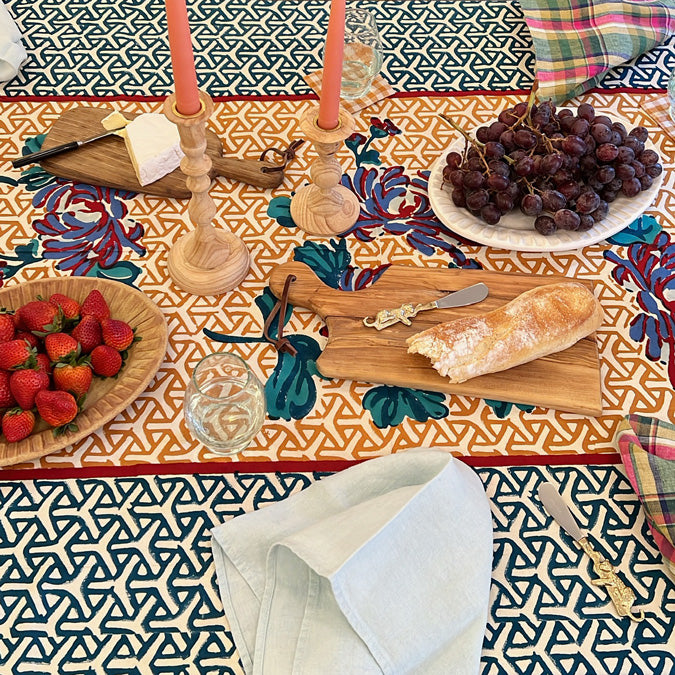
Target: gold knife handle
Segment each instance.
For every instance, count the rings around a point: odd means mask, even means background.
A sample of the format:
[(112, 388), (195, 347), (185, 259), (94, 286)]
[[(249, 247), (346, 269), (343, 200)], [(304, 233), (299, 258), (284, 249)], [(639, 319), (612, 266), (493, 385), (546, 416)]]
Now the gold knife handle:
[(412, 324), (411, 319), (416, 316), (419, 312), (437, 308), (437, 302), (433, 301), (429, 303), (414, 305), (410, 303), (403, 303), (399, 308), (381, 310), (377, 313), (374, 319), (367, 317), (363, 319), (363, 324), (368, 327), (372, 327), (378, 330), (380, 330), (400, 322), (408, 326)]
[(640, 609), (637, 615), (633, 614), (632, 607), (637, 598), (634, 591), (630, 588), (619, 578), (610, 562), (594, 549), (587, 537), (583, 537), (577, 543), (593, 562), (593, 572), (598, 576), (590, 582), (596, 586), (605, 588), (620, 617), (628, 616), (632, 621), (639, 622), (645, 619), (644, 611)]

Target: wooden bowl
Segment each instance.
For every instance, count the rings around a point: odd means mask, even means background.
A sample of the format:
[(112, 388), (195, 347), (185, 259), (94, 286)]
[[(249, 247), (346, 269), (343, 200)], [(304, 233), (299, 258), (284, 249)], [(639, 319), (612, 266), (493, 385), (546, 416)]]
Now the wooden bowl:
[(94, 378), (83, 408), (74, 421), (79, 430), (65, 433), (55, 438), (50, 428), (41, 419), (32, 435), (20, 442), (8, 443), (3, 437), (0, 441), (0, 466), (11, 465), (41, 457), (55, 452), (81, 440), (119, 414), (145, 390), (163, 361), (166, 351), (168, 335), (165, 318), (160, 309), (143, 293), (123, 283), (88, 277), (63, 277), (42, 279), (0, 289), (0, 307), (14, 310), (39, 296), (47, 300), (54, 293), (64, 293), (81, 303), (92, 289), (100, 290), (108, 304), (112, 317), (127, 322), (142, 339), (130, 348), (128, 358), (117, 378)]

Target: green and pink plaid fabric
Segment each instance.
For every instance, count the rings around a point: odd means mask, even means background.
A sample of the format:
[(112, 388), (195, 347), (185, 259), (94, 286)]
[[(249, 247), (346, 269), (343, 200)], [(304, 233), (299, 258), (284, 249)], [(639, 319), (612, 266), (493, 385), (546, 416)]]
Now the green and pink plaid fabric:
[(675, 425), (663, 421), (632, 414), (622, 421), (617, 432), (616, 441), (630, 482), (637, 494), (646, 512), (646, 518), (657, 545), (671, 573), (675, 574)]
[(608, 70), (628, 61), (662, 43), (675, 30), (675, 0), (521, 0), (520, 4), (533, 38), (536, 60), (536, 74), (541, 98), (562, 102), (594, 87)]

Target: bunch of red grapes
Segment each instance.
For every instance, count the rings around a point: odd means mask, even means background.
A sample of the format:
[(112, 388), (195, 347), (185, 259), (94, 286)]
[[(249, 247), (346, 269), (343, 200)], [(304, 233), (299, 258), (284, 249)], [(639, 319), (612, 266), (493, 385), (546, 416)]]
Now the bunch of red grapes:
[(557, 110), (550, 100), (537, 104), (522, 102), (500, 113), (497, 121), (477, 129), (475, 140), (468, 137), (464, 153), (450, 152), (447, 156), (442, 180), (451, 186), (453, 204), (467, 209), (476, 217), (495, 226), (503, 215), (518, 207), (526, 215), (534, 218), (534, 228), (543, 235), (551, 235), (558, 230), (587, 231), (607, 216), (610, 203), (620, 196), (633, 197), (652, 186), (653, 180), (663, 172), (658, 153), (645, 147), (649, 131), (642, 126), (627, 131), (624, 125), (596, 112), (592, 105), (583, 102), (575, 112), (568, 109)]

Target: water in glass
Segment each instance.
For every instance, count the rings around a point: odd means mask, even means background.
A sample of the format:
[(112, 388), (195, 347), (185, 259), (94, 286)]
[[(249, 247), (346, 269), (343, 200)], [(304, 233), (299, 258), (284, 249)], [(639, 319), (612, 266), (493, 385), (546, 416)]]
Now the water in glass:
[(265, 413), (264, 387), (242, 359), (231, 353), (217, 353), (205, 357), (196, 367), (185, 394), (185, 413), (187, 425), (195, 437), (216, 453), (223, 454), (234, 454), (244, 449), (263, 425)]

